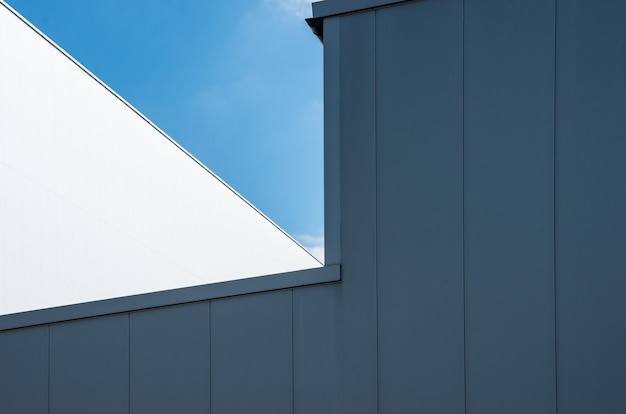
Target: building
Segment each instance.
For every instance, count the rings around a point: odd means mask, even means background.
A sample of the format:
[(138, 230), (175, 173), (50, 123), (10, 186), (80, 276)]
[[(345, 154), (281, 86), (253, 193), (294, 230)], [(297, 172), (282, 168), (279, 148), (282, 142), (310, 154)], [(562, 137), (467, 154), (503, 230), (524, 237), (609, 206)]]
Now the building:
[(611, 0), (583, 3), (572, 0), (509, 2), (491, 0), (328, 0), (315, 4), (311, 25), (324, 42), (325, 76), (326, 261), (321, 268), (0, 317), (0, 400), (5, 412), (96, 413), (400, 413), (623, 413), (626, 409), (626, 337), (625, 182), (626, 118), (626, 3)]

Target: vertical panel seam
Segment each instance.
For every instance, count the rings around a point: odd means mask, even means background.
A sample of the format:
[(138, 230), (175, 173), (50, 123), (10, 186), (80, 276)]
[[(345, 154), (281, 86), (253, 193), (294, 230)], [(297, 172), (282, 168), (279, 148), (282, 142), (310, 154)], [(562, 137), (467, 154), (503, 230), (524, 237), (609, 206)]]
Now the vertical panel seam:
[[(337, 199), (337, 230), (338, 238), (337, 242), (338, 256), (338, 262), (341, 267), (342, 261), (342, 173), (342, 157), (341, 144), (342, 136), (341, 132), (342, 124), (342, 86), (341, 82), (342, 64), (342, 18), (335, 18), (336, 25), (335, 34), (337, 36), (335, 44), (336, 48), (334, 63), (337, 70), (335, 77), (336, 94), (337, 102), (335, 108), (337, 112), (336, 119), (335, 136), (334, 134), (336, 155), (337, 189), (336, 193)], [(342, 404), (341, 396), (342, 378), (340, 363), (340, 354), (343, 340), (337, 329), (342, 325), (339, 308), (335, 303), (334, 311), (336, 319), (333, 329), (336, 336), (333, 356), (335, 367), (334, 372), (335, 396), (335, 413), (338, 413)], [(340, 276), (342, 280), (344, 276)]]
[(127, 405), (129, 414), (131, 413), (131, 314), (129, 311), (127, 314), (127, 328), (128, 340), (127, 338), (128, 346), (128, 355), (127, 359), (128, 365), (128, 401)]
[(465, 226), (466, 222), (465, 217), (465, 127), (465, 0), (462, 0), (461, 11), (462, 18), (461, 27), (462, 46), (461, 49), (461, 68), (462, 72), (461, 81), (461, 138), (462, 142), (461, 145), (462, 157), (461, 182), (462, 186), (461, 190), (462, 202), (462, 223), (461, 230), (462, 234), (461, 241), (462, 268), (463, 314), (463, 390), (464, 412), (467, 413), (467, 327), (466, 290), (466, 254), (465, 243), (466, 245), (465, 235), (466, 231)]
[(48, 414), (50, 414), (50, 404), (51, 376), (51, 325), (47, 325), (48, 343), (48, 368), (47, 373), (48, 379), (48, 383), (47, 392), (48, 390), (47, 399), (47, 410)]
[(212, 332), (212, 305), (213, 301), (211, 299), (208, 303), (208, 331), (209, 339), (208, 337), (209, 353), (208, 357), (209, 365), (209, 388), (207, 391), (209, 395), (209, 404), (208, 408), (209, 414), (213, 413), (212, 412), (213, 392), (212, 394), (213, 380), (212, 353), (213, 346), (212, 345), (212, 341), (213, 337)]
[(373, 128), (374, 140), (373, 144), (374, 166), (375, 179), (374, 184), (374, 248), (375, 296), (376, 328), (376, 369), (375, 373), (376, 377), (376, 412), (380, 413), (380, 389), (379, 366), (379, 284), (378, 276), (379, 272), (378, 249), (378, 228), (379, 224), (378, 193), (379, 170), (378, 161), (378, 152), (377, 107), (377, 94), (378, 90), (377, 73), (377, 27), (378, 10), (374, 10), (373, 15), (373, 95)]
[(337, 162), (336, 168), (337, 178), (336, 176), (337, 189), (335, 194), (337, 198), (336, 214), (337, 218), (337, 226), (336, 233), (338, 240), (336, 241), (337, 257), (337, 262), (340, 266), (342, 262), (342, 236), (341, 215), (342, 207), (341, 203), (342, 185), (342, 167), (341, 163), (342, 157), (341, 147), (342, 109), (342, 87), (341, 82), (342, 56), (342, 38), (341, 34), (342, 18), (336, 18), (337, 25), (336, 32), (337, 39), (335, 44), (337, 48), (335, 54), (337, 73), (335, 80), (336, 82), (336, 92), (335, 96), (337, 100), (336, 108), (337, 112), (335, 133), (334, 137), (335, 141), (336, 158)]
[(292, 412), (295, 414), (295, 368), (294, 353), (295, 355), (294, 349), (295, 343), (294, 338), (295, 334), (294, 325), (294, 290), (290, 288), (291, 308), (291, 348), (290, 346), (291, 352), (291, 380)]
[(558, 350), (557, 345), (557, 265), (557, 197), (556, 192), (557, 182), (556, 177), (557, 169), (556, 165), (557, 159), (556, 151), (557, 147), (557, 111), (556, 107), (557, 103), (557, 20), (558, 0), (554, 0), (554, 38), (553, 53), (554, 57), (553, 68), (553, 157), (553, 290), (554, 300), (553, 304), (554, 308), (554, 378), (555, 414), (559, 413), (558, 400), (558, 369), (557, 354)]

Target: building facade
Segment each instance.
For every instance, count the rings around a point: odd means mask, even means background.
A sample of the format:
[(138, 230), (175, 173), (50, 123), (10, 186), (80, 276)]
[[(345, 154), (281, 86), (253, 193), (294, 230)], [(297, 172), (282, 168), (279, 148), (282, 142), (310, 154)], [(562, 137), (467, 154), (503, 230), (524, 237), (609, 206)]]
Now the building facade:
[(626, 190), (626, 139), (626, 3), (619, 1), (536, 0), (521, 2), (489, 0), (329, 0), (315, 4), (311, 24), (324, 43), (325, 74), (326, 262), (323, 268), (16, 315), (0, 317), (0, 403), (6, 413), (342, 413), (363, 414), (422, 413), (623, 413), (626, 409), (626, 277)]

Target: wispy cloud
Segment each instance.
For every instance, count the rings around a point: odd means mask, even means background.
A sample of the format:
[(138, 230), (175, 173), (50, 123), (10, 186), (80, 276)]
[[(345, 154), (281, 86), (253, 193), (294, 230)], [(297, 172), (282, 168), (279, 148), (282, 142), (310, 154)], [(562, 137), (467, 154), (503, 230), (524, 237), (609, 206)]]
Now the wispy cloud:
[(279, 9), (285, 13), (299, 19), (303, 19), (311, 16), (311, 6), (312, 0), (265, 0), (266, 4)]
[(313, 236), (311, 235), (302, 234), (294, 236), (296, 240), (321, 262), (324, 262), (324, 237)]

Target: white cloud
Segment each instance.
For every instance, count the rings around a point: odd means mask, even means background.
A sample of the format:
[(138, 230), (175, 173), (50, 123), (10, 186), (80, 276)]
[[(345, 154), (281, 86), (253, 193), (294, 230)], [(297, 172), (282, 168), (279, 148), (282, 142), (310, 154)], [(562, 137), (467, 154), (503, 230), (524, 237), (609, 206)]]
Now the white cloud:
[(323, 244), (322, 246), (307, 247), (307, 251), (310, 253), (318, 260), (322, 263), (324, 263), (324, 256), (325, 252)]
[(304, 247), (316, 258), (323, 263), (324, 261), (324, 237), (313, 236), (309, 235), (297, 235), (293, 237)]
[(307, 18), (311, 16), (311, 6), (312, 0), (265, 0), (266, 4), (279, 9), (287, 14), (288, 14), (299, 19)]

